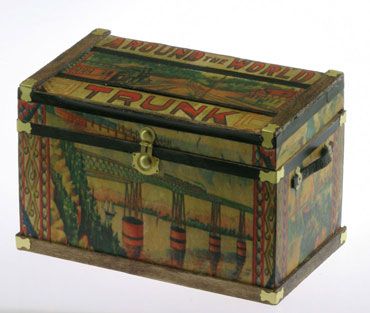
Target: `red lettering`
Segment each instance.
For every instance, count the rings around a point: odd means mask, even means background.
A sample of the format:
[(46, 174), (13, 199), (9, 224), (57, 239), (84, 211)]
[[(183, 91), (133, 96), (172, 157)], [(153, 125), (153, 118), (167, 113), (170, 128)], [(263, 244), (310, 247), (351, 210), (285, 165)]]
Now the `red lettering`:
[(207, 121), (211, 119), (213, 119), (215, 123), (220, 124), (227, 125), (226, 116), (234, 114), (238, 114), (240, 112), (232, 111), (227, 111), (219, 113), (218, 114), (219, 108), (214, 108), (201, 120), (203, 121)]
[(248, 65), (251, 61), (240, 59), (235, 58), (227, 67), (228, 68), (232, 68), (237, 70), (244, 67)]
[(90, 84), (85, 87), (86, 90), (90, 90), (91, 92), (84, 98), (89, 99), (90, 99), (94, 97), (94, 96), (100, 92), (106, 93), (110, 93), (113, 89), (113, 88), (101, 86), (98, 86)]
[(196, 109), (195, 109), (190, 103), (182, 101), (184, 102), (181, 102), (169, 113), (173, 114), (177, 113), (180, 109), (183, 112), (193, 120), (206, 109), (207, 106), (203, 105)]
[(165, 55), (173, 51), (175, 48), (170, 46), (162, 45), (154, 52), (154, 54), (159, 55)]
[(112, 97), (108, 100), (108, 103), (111, 103), (118, 100), (121, 101), (123, 101), (124, 106), (130, 106), (131, 102), (135, 102), (140, 100), (142, 97), (142, 95), (140, 93), (123, 90), (120, 90)]
[(130, 43), (123, 47), (121, 48), (124, 49), (129, 49), (134, 51), (137, 48), (143, 45), (144, 43), (145, 42), (134, 40), (133, 39)]
[(141, 105), (142, 108), (147, 110), (156, 111), (163, 111), (170, 107), (175, 101), (174, 99), (170, 99), (168, 100), (163, 104), (155, 104), (151, 103), (155, 96), (150, 96), (145, 99), (145, 100)]
[(190, 52), (192, 50), (181, 48), (177, 48), (174, 52), (169, 55), (168, 57), (173, 57), (174, 55), (177, 59), (181, 59), (182, 58)]
[(116, 49), (120, 47), (121, 45), (125, 40), (124, 38), (117, 38), (109, 42), (104, 44), (103, 47), (108, 47)]
[(205, 54), (204, 52), (195, 50), (196, 51), (194, 51), (185, 58), (184, 60), (191, 61), (196, 61), (203, 57)]
[(153, 50), (158, 47), (158, 44), (154, 43), (147, 43), (138, 50), (141, 52), (149, 52)]
[(291, 78), (289, 77), (290, 76), (284, 75), (292, 69), (288, 67), (285, 67), (280, 73), (275, 76), (278, 78), (287, 79)]
[(267, 64), (260, 62), (253, 62), (247, 69), (246, 67), (246, 71), (252, 73), (258, 72), (258, 71), (262, 70), (265, 66)]
[(261, 74), (269, 76), (272, 76), (278, 72), (281, 71), (281, 66), (277, 65), (269, 65), (265, 70), (261, 72)]
[(315, 73), (316, 72), (304, 70), (301, 70), (296, 76), (291, 79), (292, 81), (299, 82), (305, 82), (314, 77)]

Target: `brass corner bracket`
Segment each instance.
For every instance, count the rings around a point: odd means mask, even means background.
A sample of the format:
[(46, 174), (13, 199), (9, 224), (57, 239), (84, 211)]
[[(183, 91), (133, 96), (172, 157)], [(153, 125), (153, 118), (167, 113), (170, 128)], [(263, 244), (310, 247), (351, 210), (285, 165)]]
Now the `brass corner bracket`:
[(19, 87), (21, 94), (20, 96), (21, 100), (28, 102), (30, 102), (32, 101), (31, 96), (32, 89), (33, 89), (37, 82), (37, 80), (30, 78), (28, 78), (21, 83)]
[(16, 248), (20, 250), (30, 250), (31, 246), (31, 242), (29, 238), (25, 237), (21, 237), (20, 235), (16, 235)]
[(341, 245), (345, 243), (347, 239), (347, 230), (345, 230), (341, 233), (340, 238), (340, 243)]
[(264, 182), (268, 182), (273, 184), (277, 184), (283, 178), (285, 174), (285, 171), (284, 166), (279, 169), (280, 170), (274, 171), (268, 171), (268, 172), (261, 170), (259, 173), (259, 177), (260, 181)]
[(343, 111), (340, 117), (340, 126), (342, 126), (346, 123), (347, 115), (346, 111)]
[(282, 288), (278, 291), (273, 291), (269, 292), (264, 290), (265, 289), (261, 289), (260, 296), (260, 300), (263, 302), (267, 302), (271, 304), (276, 305), (283, 299), (284, 295), (284, 288)]
[(327, 76), (336, 77), (341, 76), (345, 73), (335, 70), (329, 70), (325, 73)]
[(279, 126), (280, 125), (274, 124), (269, 124), (263, 128), (261, 134), (263, 139), (262, 144), (263, 147), (268, 149), (273, 148), (273, 140), (276, 130)]
[(24, 132), (30, 134), (32, 129), (31, 123), (27, 122), (27, 123), (20, 121), (22, 120), (17, 119), (17, 131), (20, 132)]
[(90, 33), (97, 36), (107, 35), (110, 34), (110, 30), (101, 28), (96, 28), (98, 29), (95, 29)]

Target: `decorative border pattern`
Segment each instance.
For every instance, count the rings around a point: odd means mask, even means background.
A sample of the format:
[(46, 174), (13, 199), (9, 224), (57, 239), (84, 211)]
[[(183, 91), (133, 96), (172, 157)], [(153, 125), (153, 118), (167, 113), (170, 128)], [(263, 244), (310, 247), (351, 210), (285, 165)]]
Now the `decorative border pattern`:
[[(20, 208), (20, 225), (21, 233), (27, 235), (41, 239), (50, 240), (51, 231), (50, 224), (50, 203), (51, 199), (50, 184), (50, 155), (49, 138), (34, 136), (23, 133), (19, 133), (19, 186)], [(44, 124), (46, 119), (46, 112), (45, 107), (36, 104), (19, 101), (19, 118), (28, 121), (32, 120), (37, 123)]]
[[(268, 286), (272, 285), (270, 280), (273, 276), (275, 264), (274, 258), (275, 234), (275, 220), (276, 198), (276, 185), (266, 182), (262, 182), (259, 180), (254, 180), (254, 186), (253, 207), (254, 211), (253, 228), (253, 247), (252, 270), (252, 283), (259, 286)], [(261, 167), (266, 166), (266, 160), (269, 160), (270, 152), (266, 149), (255, 147), (253, 155), (253, 163)]]

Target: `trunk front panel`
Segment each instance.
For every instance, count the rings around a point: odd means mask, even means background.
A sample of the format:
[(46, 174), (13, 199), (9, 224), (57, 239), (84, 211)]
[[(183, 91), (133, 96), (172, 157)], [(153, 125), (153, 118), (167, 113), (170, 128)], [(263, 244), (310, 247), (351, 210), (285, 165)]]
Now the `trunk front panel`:
[(275, 230), (275, 185), (258, 182), (254, 180), (164, 161), (160, 165), (160, 175), (148, 176), (141, 175), (131, 167), (132, 154), (67, 141), (19, 133), (20, 155), (20, 181), (21, 233), (28, 236), (83, 248), (179, 268), (190, 271), (263, 286), (270, 286), (273, 282)]

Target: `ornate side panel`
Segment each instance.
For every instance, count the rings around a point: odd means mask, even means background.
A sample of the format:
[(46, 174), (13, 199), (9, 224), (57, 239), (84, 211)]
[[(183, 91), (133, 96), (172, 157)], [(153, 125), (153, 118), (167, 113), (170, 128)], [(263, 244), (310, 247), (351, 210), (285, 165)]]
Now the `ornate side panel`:
[[(254, 211), (253, 222), (254, 224), (253, 245), (252, 283), (259, 286), (272, 287), (274, 283), (275, 255), (275, 233), (276, 211), (276, 185), (256, 180), (253, 189), (254, 194), (253, 199), (254, 199), (253, 206)], [(254, 155), (254, 162), (261, 167), (266, 166), (266, 164), (270, 159), (274, 151), (261, 148), (255, 150)]]
[(290, 187), (290, 175), (286, 175), (282, 181), (277, 185), (277, 207), (276, 230), (276, 265), (275, 286), (279, 284), (287, 275), (288, 253), (288, 247), (289, 243), (288, 238), (289, 214), (288, 207), (288, 195)]
[[(343, 156), (343, 143), (344, 127), (340, 127), (325, 141), (333, 146), (333, 158), (331, 162), (328, 166), (313, 174), (304, 180), (300, 189), (298, 190), (291, 188), (291, 180), (294, 174), (294, 170), (286, 175), (286, 178), (278, 184), (277, 195), (277, 199), (278, 213), (277, 213), (276, 274), (275, 284), (277, 285), (303, 261), (312, 252), (317, 248), (340, 227)], [(303, 162), (303, 167), (320, 157), (321, 146)]]
[[(51, 235), (50, 226), (50, 203), (51, 199), (50, 184), (50, 152), (49, 139), (29, 135), (24, 133), (19, 133), (19, 187), (20, 209), (20, 225), (21, 233), (27, 235), (41, 239), (50, 240)], [(30, 104), (20, 101), (19, 104), (19, 118), (26, 122), (31, 120), (38, 123), (44, 124), (46, 115), (45, 108), (34, 104)]]

